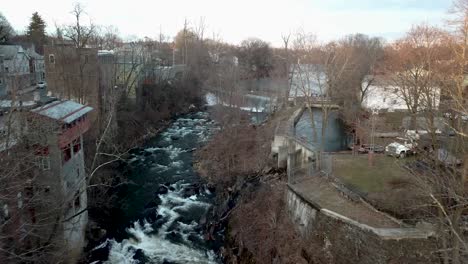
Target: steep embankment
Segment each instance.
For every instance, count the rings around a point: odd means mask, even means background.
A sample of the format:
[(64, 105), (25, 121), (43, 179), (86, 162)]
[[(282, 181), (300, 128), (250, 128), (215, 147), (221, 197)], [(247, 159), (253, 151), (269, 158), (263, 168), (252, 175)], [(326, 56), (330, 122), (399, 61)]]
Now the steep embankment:
[[(302, 241), (288, 218), (286, 205), (284, 201), (286, 185), (286, 179), (285, 172), (274, 169), (274, 163), (270, 153), (271, 144), (275, 127), (281, 116), (277, 115), (270, 118), (268, 122), (255, 126), (251, 124), (241, 116), (237, 118), (226, 118), (227, 113), (218, 121), (229, 120), (226, 124), (220, 126), (224, 128), (204, 147), (195, 153), (198, 161), (196, 166), (200, 174), (217, 187), (217, 205), (213, 214), (215, 222), (227, 225), (226, 235), (227, 243), (221, 253), (226, 263), (324, 263), (319, 259), (314, 258), (312, 252), (316, 251), (311, 244)], [(220, 116), (219, 113), (212, 116)]]

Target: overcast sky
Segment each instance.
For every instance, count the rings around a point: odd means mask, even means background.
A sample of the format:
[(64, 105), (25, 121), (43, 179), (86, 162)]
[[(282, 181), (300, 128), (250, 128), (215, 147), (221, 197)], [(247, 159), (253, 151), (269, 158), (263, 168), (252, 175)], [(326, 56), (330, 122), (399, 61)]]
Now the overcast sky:
[[(161, 29), (164, 34), (172, 36), (183, 27), (184, 18), (195, 23), (203, 17), (207, 26), (207, 32), (218, 32), (223, 40), (235, 44), (248, 37), (259, 37), (279, 47), (281, 41), (281, 34), (301, 28), (308, 32), (313, 32), (322, 40), (335, 39), (347, 34), (358, 33), (381, 36), (391, 40), (399, 37), (410, 28), (412, 24), (426, 22), (433, 24), (442, 24), (452, 0), (259, 0), (105, 0), (81, 0), (83, 5), (92, 21), (97, 24), (117, 26), (123, 36), (154, 37), (158, 35)], [(15, 29), (20, 31), (25, 29), (33, 12), (37, 11), (47, 21), (48, 31), (52, 31), (55, 23), (61, 24), (73, 21), (70, 12), (75, 0), (24, 0), (22, 1), (2, 1), (0, 10), (7, 18)]]

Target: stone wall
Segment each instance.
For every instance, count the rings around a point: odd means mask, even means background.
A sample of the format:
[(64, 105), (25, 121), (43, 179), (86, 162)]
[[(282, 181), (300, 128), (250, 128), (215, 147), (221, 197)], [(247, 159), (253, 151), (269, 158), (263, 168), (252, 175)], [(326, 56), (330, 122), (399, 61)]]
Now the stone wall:
[(375, 228), (362, 224), (331, 211), (323, 208), (311, 201), (307, 201), (295, 192), (292, 188), (288, 188), (286, 196), (287, 203), (290, 216), (303, 237), (304, 240), (312, 240), (320, 245), (331, 260), (332, 263), (360, 263), (367, 264), (390, 263), (431, 263), (435, 261), (435, 257), (432, 253), (435, 248), (435, 239), (431, 237), (431, 232), (420, 230), (413, 228)]

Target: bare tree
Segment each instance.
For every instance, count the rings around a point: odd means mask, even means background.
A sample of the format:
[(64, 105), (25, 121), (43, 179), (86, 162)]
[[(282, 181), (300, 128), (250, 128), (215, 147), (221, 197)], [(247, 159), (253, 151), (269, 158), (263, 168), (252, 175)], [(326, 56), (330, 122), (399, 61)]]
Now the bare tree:
[(390, 77), (390, 83), (404, 101), (411, 115), (411, 121), (410, 128), (417, 129), (416, 125), (417, 115), (423, 109), (430, 112), (432, 111), (426, 107), (435, 107), (433, 97), (436, 93), (438, 76), (436, 70), (437, 64), (440, 60), (440, 42), (443, 35), (441, 29), (426, 25), (420, 25), (412, 28), (403, 39), (397, 42), (395, 46), (387, 49), (386, 62), (386, 68)]
[(64, 32), (64, 36), (72, 41), (77, 48), (85, 48), (95, 33), (96, 31), (96, 25), (91, 22), (90, 21), (87, 25), (83, 23), (83, 17), (86, 13), (83, 7), (80, 3), (75, 3), (72, 11), (71, 12), (75, 19), (75, 23), (71, 25), (65, 26), (63, 30)]
[[(427, 215), (426, 220), (435, 222), (440, 243), (440, 255), (443, 263), (466, 263), (468, 252), (467, 238), (463, 228), (464, 223), (463, 218), (468, 209), (468, 193), (467, 189), (468, 165), (467, 127), (461, 119), (466, 113), (466, 90), (465, 86), (466, 70), (466, 51), (468, 35), (467, 16), (468, 4), (466, 0), (454, 1), (453, 18), (449, 24), (451, 30), (448, 34), (437, 29), (426, 25), (415, 27), (410, 31), (402, 44), (399, 56), (405, 53), (406, 74), (399, 74), (399, 84), (405, 85), (402, 95), (411, 111), (420, 114), (426, 121), (429, 134), (424, 144), (420, 146), (419, 162), (426, 165), (422, 168), (414, 167), (410, 168), (416, 180), (416, 187), (426, 200)], [(456, 134), (452, 137), (442, 137), (438, 135), (433, 121), (436, 116), (441, 117), (444, 112), (451, 113), (446, 117), (448, 126)], [(441, 103), (440, 109), (435, 98), (440, 96)]]
[[(340, 49), (336, 43), (332, 42), (325, 45), (318, 45), (314, 35), (299, 32), (296, 38), (295, 44), (298, 53), (303, 54), (298, 60), (296, 68), (297, 72), (296, 77), (296, 85), (305, 101), (311, 120), (313, 138), (318, 145), (316, 154), (317, 164), (319, 170), (322, 162), (322, 155), (325, 150), (326, 132), (328, 125), (330, 114), (335, 106), (332, 102), (333, 99), (338, 98), (342, 90), (343, 79), (348, 68), (349, 54)], [(321, 109), (321, 129), (319, 138), (313, 111), (313, 107)]]
[(370, 86), (374, 83), (376, 70), (378, 62), (383, 56), (383, 44), (381, 39), (375, 37), (371, 38), (362, 34), (355, 34), (347, 36), (340, 41), (340, 47), (350, 53), (349, 63), (352, 69), (350, 69), (347, 82), (351, 89), (356, 90), (359, 97), (359, 102), (362, 103)]

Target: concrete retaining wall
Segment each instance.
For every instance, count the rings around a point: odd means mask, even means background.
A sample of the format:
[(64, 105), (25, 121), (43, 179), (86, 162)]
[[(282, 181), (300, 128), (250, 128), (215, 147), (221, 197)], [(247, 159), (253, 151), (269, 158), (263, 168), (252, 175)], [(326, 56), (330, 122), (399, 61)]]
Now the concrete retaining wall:
[(314, 242), (320, 244), (332, 260), (332, 263), (359, 263), (368, 264), (391, 263), (433, 263), (436, 257), (432, 254), (435, 248), (435, 239), (430, 236), (431, 232), (420, 230), (413, 228), (376, 228), (365, 225), (343, 216), (337, 213), (320, 207), (312, 201), (307, 201), (289, 187), (286, 196), (289, 214), (292, 220), (300, 232), (304, 240), (314, 240)]

